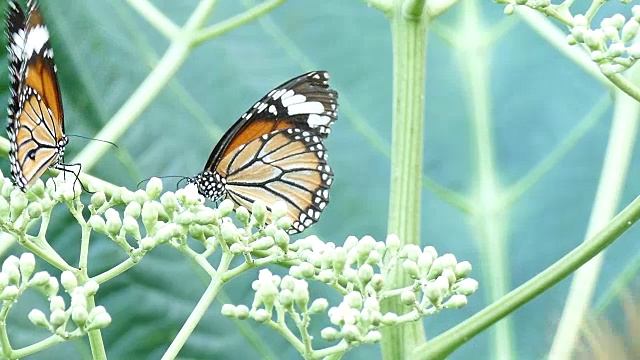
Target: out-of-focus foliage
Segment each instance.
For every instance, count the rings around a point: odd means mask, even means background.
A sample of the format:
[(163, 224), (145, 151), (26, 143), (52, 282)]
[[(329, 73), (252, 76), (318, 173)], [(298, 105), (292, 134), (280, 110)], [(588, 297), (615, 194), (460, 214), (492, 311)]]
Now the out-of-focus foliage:
[[(340, 118), (326, 144), (336, 176), (329, 205), (320, 222), (309, 231), (339, 244), (349, 235), (385, 238), (388, 193), (392, 95), (391, 37), (385, 16), (360, 1), (330, 0), (326, 1), (289, 1), (269, 15), (198, 47), (172, 81), (91, 174), (133, 189), (141, 179), (159, 175), (192, 175), (199, 172), (221, 133), (260, 96), (277, 84), (307, 70), (324, 69), (331, 73), (333, 86), (340, 92)], [(471, 199), (479, 183), (468, 69), (460, 65), (475, 54), (462, 44), (448, 41), (471, 16), (480, 21), (482, 32), (494, 32), (495, 38), (488, 49), (486, 92), (497, 183), (504, 192), (555, 150), (596, 105), (610, 96), (607, 90), (515, 17), (505, 17), (500, 6), (475, 0), (466, 0), (476, 6), (456, 6), (431, 26), (428, 49), (424, 175), (449, 189)], [(50, 29), (62, 88), (68, 133), (94, 136), (153, 68), (169, 43), (122, 0), (109, 1), (53, 0), (41, 4)], [(582, 241), (601, 167), (609, 128), (609, 111), (557, 162), (502, 215), (508, 266), (509, 289), (519, 285), (548, 266)], [(100, 289), (99, 302), (109, 310), (114, 322), (103, 332), (109, 358), (159, 358), (184, 322), (203, 291), (206, 279), (183, 257), (169, 249), (158, 249), (127, 273)], [(179, 355), (190, 359), (233, 358), (299, 358), (287, 343), (272, 331), (249, 322), (235, 322), (221, 316), (218, 302), (201, 322)], [(437, 248), (473, 262), (480, 284), (479, 293), (489, 298), (482, 276), (495, 270), (482, 254), (486, 235), (479, 233), (478, 221), (425, 188), (423, 212), (422, 245), (434, 244)], [(515, 345), (521, 359), (540, 358), (547, 350), (569, 285), (567, 280), (513, 314)], [(68, 262), (78, 257), (80, 230), (70, 216), (62, 211), (54, 215), (48, 239)], [(638, 253), (637, 231), (632, 229), (609, 250), (599, 291)], [(465, 309), (431, 318), (426, 322), (427, 336), (434, 336), (456, 324), (488, 304), (479, 296), (473, 298)], [(124, 259), (117, 245), (104, 238), (94, 238), (89, 261), (94, 275)], [(21, 300), (14, 314), (13, 341), (31, 343), (39, 335), (25, 317), (30, 308), (44, 305), (39, 298)], [(251, 281), (258, 276), (255, 272), (226, 285), (220, 302), (247, 303), (252, 299)], [(154, 0), (155, 5), (177, 23), (182, 25), (198, 1)], [(39, 353), (34, 359), (75, 358), (89, 355), (85, 340), (59, 345), (54, 352)], [(487, 333), (459, 349), (451, 358), (462, 359), (490, 353)], [(244, 1), (220, 0), (210, 24), (245, 10)], [(638, 194), (638, 165), (632, 165), (623, 204)], [(347, 358), (380, 357), (377, 346), (367, 346), (350, 353)], [(71, 159), (87, 144), (83, 139), (72, 138), (66, 155)], [(4, 81), (1, 94), (8, 95)]]

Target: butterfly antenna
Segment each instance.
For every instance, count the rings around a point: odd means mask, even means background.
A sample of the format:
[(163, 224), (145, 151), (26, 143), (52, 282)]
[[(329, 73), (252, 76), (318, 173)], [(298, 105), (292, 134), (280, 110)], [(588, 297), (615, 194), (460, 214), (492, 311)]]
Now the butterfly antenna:
[(81, 138), (86, 140), (95, 141), (106, 143), (111, 145), (115, 147), (115, 148), (119, 148), (115, 143), (105, 140), (88, 137), (80, 135), (70, 134), (68, 134), (67, 137), (72, 137)]

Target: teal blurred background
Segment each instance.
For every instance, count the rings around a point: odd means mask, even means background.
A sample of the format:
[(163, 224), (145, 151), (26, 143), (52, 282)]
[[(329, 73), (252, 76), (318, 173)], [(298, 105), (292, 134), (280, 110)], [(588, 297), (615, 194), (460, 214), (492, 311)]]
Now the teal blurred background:
[[(340, 245), (348, 235), (385, 238), (389, 186), (392, 101), (392, 60), (390, 27), (384, 15), (359, 0), (289, 1), (272, 13), (196, 48), (175, 78), (91, 173), (117, 185), (134, 188), (141, 179), (159, 175), (193, 175), (200, 171), (219, 137), (244, 111), (271, 88), (296, 75), (315, 69), (328, 70), (340, 95), (339, 119), (325, 144), (336, 175), (328, 208), (310, 232)], [(597, 102), (610, 95), (604, 87), (552, 47), (516, 17), (504, 17), (501, 6), (478, 0), (474, 15), (498, 35), (488, 52), (491, 58), (488, 91), (498, 181), (504, 188), (514, 184), (554, 150)], [(63, 93), (67, 133), (95, 136), (148, 74), (169, 43), (123, 1), (48, 0), (41, 3), (50, 30)], [(510, 288), (514, 288), (537, 274), (580, 243), (585, 232), (604, 154), (612, 114), (610, 108), (582, 139), (505, 214)], [(102, 286), (96, 300), (110, 312), (114, 322), (103, 332), (109, 358), (159, 359), (206, 288), (206, 277), (177, 252), (162, 247), (147, 255), (138, 266)], [(474, 192), (478, 179), (470, 121), (469, 86), (459, 62), (463, 50), (447, 40), (446, 31), (457, 31), (467, 10), (458, 4), (433, 24), (428, 41), (424, 157), (424, 174), (444, 187), (464, 195)], [(298, 360), (299, 356), (280, 336), (253, 321), (235, 322), (219, 315), (222, 300), (249, 305), (252, 299), (251, 281), (257, 277), (257, 269), (226, 285), (224, 295), (207, 314), (181, 352), (181, 359), (277, 358)], [(423, 196), (421, 245), (434, 245), (441, 253), (450, 252), (474, 265), (473, 276), (480, 281), (480, 289), (463, 310), (446, 311), (425, 320), (427, 335), (431, 338), (469, 317), (489, 303), (482, 282), (495, 264), (480, 257), (481, 239), (471, 225), (474, 220), (425, 187)], [(539, 359), (547, 353), (569, 284), (566, 280), (513, 314), (515, 349), (520, 359)], [(639, 251), (637, 228), (630, 230), (610, 248), (596, 293), (600, 294)], [(75, 263), (79, 253), (79, 227), (59, 208), (47, 238), (69, 263)], [(26, 296), (12, 312), (10, 333), (17, 348), (47, 336), (25, 319), (31, 307), (48, 308), (39, 295)], [(125, 259), (118, 246), (98, 236), (91, 243), (90, 274), (98, 274)], [(182, 25), (199, 2), (195, 0), (153, 0), (154, 4), (178, 24)], [(451, 359), (492, 358), (488, 331), (460, 348)], [(67, 343), (30, 358), (49, 359), (90, 357), (85, 340)], [(245, 10), (248, 2), (221, 0), (209, 24)], [(622, 203), (627, 204), (640, 190), (638, 161), (634, 159)], [(353, 350), (346, 358), (380, 358), (379, 347), (369, 345)], [(73, 137), (66, 151), (69, 161), (88, 143)], [(311, 286), (318, 296), (327, 296), (333, 306), (338, 298), (322, 286)], [(319, 316), (312, 326), (316, 333), (328, 322)], [(175, 190), (175, 181), (165, 181), (165, 189)], [(7, 97), (7, 83), (2, 80), (2, 97)], [(0, 78), (8, 79), (4, 66)], [(0, 167), (7, 174), (7, 161)], [(614, 306), (612, 317), (620, 316)]]

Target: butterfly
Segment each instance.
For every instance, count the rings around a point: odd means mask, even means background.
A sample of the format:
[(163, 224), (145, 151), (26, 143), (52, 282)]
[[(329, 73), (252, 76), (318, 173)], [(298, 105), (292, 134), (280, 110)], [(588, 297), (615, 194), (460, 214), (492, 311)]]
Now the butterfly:
[(7, 129), (10, 145), (9, 159), (11, 166), (11, 173), (15, 183), (22, 191), (26, 191), (26, 187), (35, 182), (49, 167), (64, 171), (69, 171), (63, 161), (65, 148), (69, 138), (65, 135), (63, 105), (47, 26), (45, 25), (36, 0), (29, 0), (27, 4), (28, 12), (27, 17), (16, 1), (12, 0), (8, 2), (7, 28), (10, 93), (8, 109), (8, 124)]
[(333, 180), (333, 172), (327, 161), (327, 151), (322, 142), (331, 131), (331, 126), (337, 119), (338, 93), (328, 86), (329, 74), (325, 71), (313, 71), (294, 78), (273, 89), (241, 116), (222, 137), (211, 153), (203, 171), (187, 181), (196, 185), (200, 194), (212, 200), (231, 199), (236, 205), (251, 209), (253, 202), (259, 199), (268, 206), (283, 200), (288, 206), (288, 215), (293, 221), (289, 234), (299, 233), (318, 221), (329, 200), (329, 189)]

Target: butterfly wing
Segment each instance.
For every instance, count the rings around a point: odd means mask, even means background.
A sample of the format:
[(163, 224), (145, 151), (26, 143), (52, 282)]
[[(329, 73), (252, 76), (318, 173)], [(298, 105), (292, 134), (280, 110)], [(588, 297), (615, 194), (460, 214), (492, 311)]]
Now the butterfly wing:
[(275, 131), (255, 139), (229, 153), (219, 162), (218, 171), (226, 180), (226, 195), (237, 204), (249, 209), (255, 200), (260, 200), (269, 205), (279, 201), (285, 201), (288, 207), (288, 215), (293, 221), (292, 233), (300, 232), (316, 222), (329, 201), (329, 189), (334, 175), (326, 160), (326, 152), (320, 136), (296, 128)]
[[(31, 184), (44, 173), (48, 167), (56, 165), (62, 158), (67, 139), (64, 133), (64, 118), (60, 91), (49, 36), (49, 32), (38, 9), (37, 1), (28, 1), (29, 15), (27, 19), (14, 1), (9, 4), (8, 28), (9, 44), (9, 63), (12, 94), (9, 105), (9, 122), (7, 128), (11, 144), (10, 157), (12, 175), (17, 185), (24, 190), (27, 185)], [(16, 73), (12, 73), (19, 67)]]
[(309, 131), (325, 137), (330, 133), (330, 127), (337, 118), (337, 92), (329, 88), (328, 82), (329, 76), (326, 71), (314, 71), (299, 76), (288, 81), (275, 88), (257, 102), (238, 119), (234, 125), (225, 133), (212, 152), (205, 166), (205, 170), (214, 171), (219, 161), (236, 148), (266, 134), (279, 130), (296, 128)]

